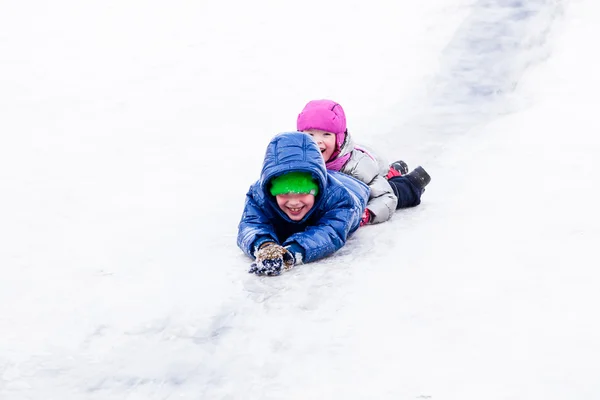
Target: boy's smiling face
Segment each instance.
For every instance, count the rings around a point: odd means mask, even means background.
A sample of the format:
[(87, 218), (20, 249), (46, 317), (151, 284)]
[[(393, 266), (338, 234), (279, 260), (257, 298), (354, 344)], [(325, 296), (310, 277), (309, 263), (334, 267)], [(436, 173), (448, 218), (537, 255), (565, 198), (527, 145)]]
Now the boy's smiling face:
[(314, 205), (315, 196), (311, 194), (298, 194), (291, 193), (287, 194), (280, 194), (276, 196), (276, 200), (279, 207), (291, 220), (296, 221), (302, 220)]
[(317, 144), (321, 152), (325, 162), (328, 162), (332, 155), (336, 149), (336, 135), (333, 133), (321, 130), (315, 129), (311, 129), (304, 131), (304, 132), (310, 135)]

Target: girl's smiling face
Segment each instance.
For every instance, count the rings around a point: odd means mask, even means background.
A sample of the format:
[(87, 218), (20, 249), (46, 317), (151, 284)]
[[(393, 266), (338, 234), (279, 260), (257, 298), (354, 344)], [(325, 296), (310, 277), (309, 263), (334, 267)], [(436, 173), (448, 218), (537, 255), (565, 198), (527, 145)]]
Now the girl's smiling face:
[(287, 194), (280, 194), (276, 196), (276, 200), (279, 207), (292, 221), (301, 221), (314, 205), (315, 196), (311, 194), (298, 194), (291, 193)]
[(311, 129), (304, 131), (304, 132), (310, 135), (317, 144), (321, 152), (325, 162), (328, 162), (332, 155), (336, 149), (336, 135), (333, 133), (321, 130), (315, 129)]

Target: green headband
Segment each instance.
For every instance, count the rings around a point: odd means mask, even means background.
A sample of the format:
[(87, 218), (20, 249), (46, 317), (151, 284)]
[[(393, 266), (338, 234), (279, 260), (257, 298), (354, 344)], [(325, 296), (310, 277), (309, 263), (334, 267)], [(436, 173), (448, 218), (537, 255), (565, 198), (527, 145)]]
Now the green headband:
[(290, 172), (272, 179), (271, 182), (270, 193), (274, 196), (291, 193), (296, 194), (311, 194), (315, 196), (319, 193), (319, 187), (309, 172)]

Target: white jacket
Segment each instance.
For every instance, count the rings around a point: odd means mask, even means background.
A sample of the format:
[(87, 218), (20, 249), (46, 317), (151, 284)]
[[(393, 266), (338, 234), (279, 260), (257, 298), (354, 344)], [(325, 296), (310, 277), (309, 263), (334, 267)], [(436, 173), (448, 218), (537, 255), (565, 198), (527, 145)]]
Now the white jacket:
[(370, 189), (370, 195), (367, 207), (371, 213), (371, 223), (374, 224), (384, 222), (390, 219), (396, 208), (398, 200), (393, 191), (385, 176), (389, 170), (389, 166), (380, 159), (370, 150), (365, 149), (368, 153), (356, 149), (351, 136), (347, 133), (345, 143), (340, 150), (338, 157), (342, 157), (346, 154), (350, 153), (350, 158), (343, 166), (340, 171), (353, 177), (367, 184)]

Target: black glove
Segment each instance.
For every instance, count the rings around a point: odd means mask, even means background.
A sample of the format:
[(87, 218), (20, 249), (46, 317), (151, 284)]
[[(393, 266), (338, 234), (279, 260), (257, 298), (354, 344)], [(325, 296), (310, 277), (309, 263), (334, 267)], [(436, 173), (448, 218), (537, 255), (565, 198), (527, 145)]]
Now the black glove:
[(294, 267), (295, 261), (294, 256), (287, 249), (280, 245), (275, 243), (270, 242), (262, 245), (255, 253), (256, 261), (252, 263), (248, 272), (257, 274), (258, 275), (267, 275), (272, 276), (279, 275), (283, 272), (291, 269)]

